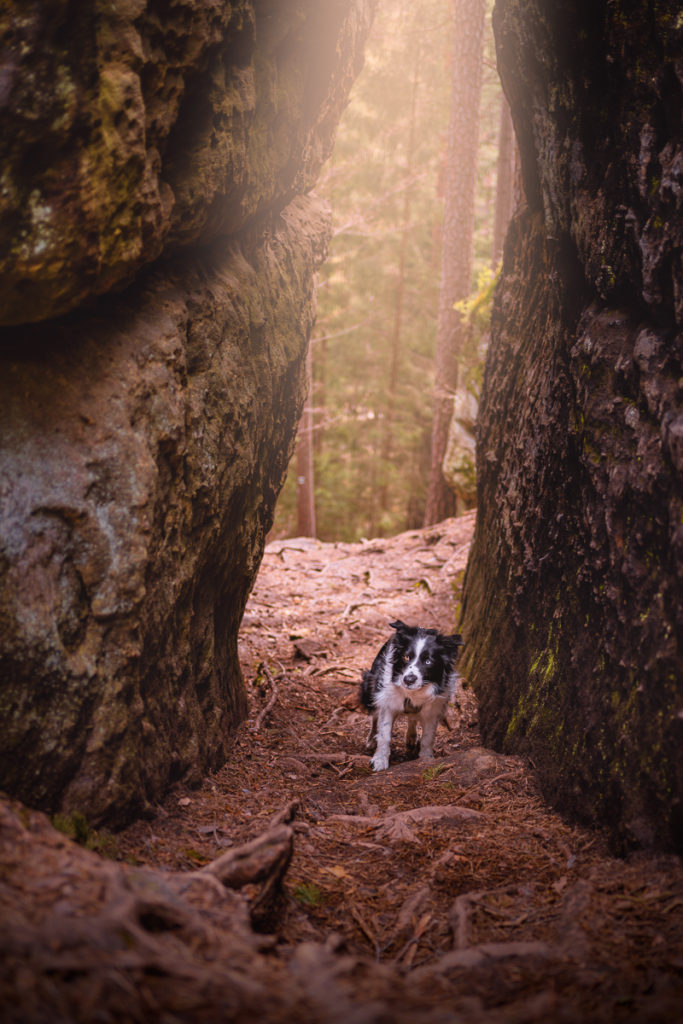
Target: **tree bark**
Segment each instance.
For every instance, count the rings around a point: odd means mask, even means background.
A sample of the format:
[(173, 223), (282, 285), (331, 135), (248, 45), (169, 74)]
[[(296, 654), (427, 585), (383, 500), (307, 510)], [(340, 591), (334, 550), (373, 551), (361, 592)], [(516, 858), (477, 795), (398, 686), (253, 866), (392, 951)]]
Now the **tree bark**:
[(382, 484), (380, 488), (380, 508), (383, 512), (387, 510), (389, 501), (389, 491), (387, 473), (392, 454), (392, 447), (400, 353), (405, 290), (406, 262), (411, 206), (411, 192), (410, 183), (414, 169), (417, 99), (419, 88), (419, 72), (421, 57), (419, 45), (415, 47), (411, 94), (411, 105), (407, 151), (406, 174), (406, 187), (404, 191), (401, 240), (393, 328), (389, 385), (386, 397), (385, 413), (382, 436), (381, 455), (381, 466)]
[(424, 524), (429, 525), (456, 513), (455, 496), (444, 480), (442, 466), (453, 408), (453, 397), (458, 381), (458, 357), (462, 316), (454, 309), (454, 303), (466, 297), (470, 290), (473, 258), (474, 208), (482, 70), (485, 0), (455, 0), (454, 9), (451, 84), (451, 109), (449, 127), (440, 297), (438, 315), (430, 476)]

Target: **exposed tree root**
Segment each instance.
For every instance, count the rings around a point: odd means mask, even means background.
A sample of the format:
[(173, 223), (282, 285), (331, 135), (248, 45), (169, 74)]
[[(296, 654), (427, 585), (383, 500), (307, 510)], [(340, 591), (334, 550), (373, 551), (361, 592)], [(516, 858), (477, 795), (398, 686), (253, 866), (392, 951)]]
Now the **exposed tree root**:
[(446, 820), (461, 821), (477, 819), (482, 817), (481, 813), (473, 809), (454, 805), (440, 805), (418, 807), (395, 813), (376, 819), (362, 815), (332, 815), (326, 821), (354, 824), (376, 829), (378, 839), (388, 840), (392, 842), (401, 841), (417, 843), (419, 839), (417, 833), (409, 826), (428, 822), (438, 822)]

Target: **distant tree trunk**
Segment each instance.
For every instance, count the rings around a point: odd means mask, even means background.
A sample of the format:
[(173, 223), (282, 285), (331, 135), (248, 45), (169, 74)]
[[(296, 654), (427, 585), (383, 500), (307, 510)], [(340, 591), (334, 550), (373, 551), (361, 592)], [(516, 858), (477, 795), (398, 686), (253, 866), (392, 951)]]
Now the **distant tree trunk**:
[(312, 403), (313, 399), (312, 364), (312, 353), (309, 345), (306, 363), (307, 383), (307, 397), (299, 425), (297, 443), (297, 535), (315, 537), (316, 531), (314, 493), (313, 452), (313, 420)]
[(407, 247), (408, 243), (411, 201), (411, 179), (414, 172), (414, 158), (416, 129), (417, 97), (419, 88), (420, 46), (415, 45), (411, 95), (411, 105), (406, 160), (406, 180), (403, 199), (401, 242), (400, 246), (398, 275), (391, 345), (391, 360), (382, 437), (380, 474), (382, 481), (379, 497), (379, 507), (384, 512), (389, 508), (389, 489), (387, 475), (392, 453), (392, 448), (401, 340), (405, 287)]
[[(315, 411), (312, 416), (313, 436), (313, 451), (315, 455), (321, 455), (324, 445), (324, 440), (326, 405), (327, 398), (326, 387), (327, 353), (327, 339), (323, 336), (316, 345), (315, 372), (315, 390), (316, 394)], [(314, 384), (313, 378), (310, 383), (312, 388)]]
[(449, 126), (440, 296), (438, 315), (430, 476), (424, 524), (428, 526), (456, 512), (455, 496), (443, 479), (442, 466), (453, 408), (453, 398), (458, 382), (458, 359), (461, 316), (453, 307), (454, 303), (468, 296), (471, 286), (474, 228), (474, 205), (483, 55), (485, 0), (454, 0), (454, 34), (451, 76), (451, 108)]
[(515, 173), (515, 144), (512, 120), (508, 103), (505, 95), (501, 92), (500, 121), (497, 168), (496, 197), (492, 251), (492, 268), (496, 270), (502, 256), (505, 237), (514, 207)]

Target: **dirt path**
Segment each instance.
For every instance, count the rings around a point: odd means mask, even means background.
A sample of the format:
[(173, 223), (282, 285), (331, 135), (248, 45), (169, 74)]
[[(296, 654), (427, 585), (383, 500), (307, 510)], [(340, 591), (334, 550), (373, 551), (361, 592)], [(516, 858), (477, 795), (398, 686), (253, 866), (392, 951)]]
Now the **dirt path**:
[[(83, 897), (81, 947), (99, 933), (107, 969), (88, 973), (71, 949), (71, 975), (42, 951), (22, 997), (41, 1001), (35, 973), (70, 992), (63, 1019), (92, 1020), (80, 1012), (86, 992), (102, 1021), (272, 1021), (440, 1024), (514, 1022), (683, 1022), (683, 868), (676, 858), (639, 856), (623, 862), (610, 858), (602, 834), (571, 827), (543, 804), (529, 764), (482, 749), (472, 691), (464, 690), (450, 716), (451, 730), (439, 729), (434, 763), (405, 760), (403, 729), (397, 731), (389, 771), (372, 774), (363, 747), (369, 721), (356, 706), (357, 681), (390, 631), (387, 622), (394, 617), (451, 631), (473, 526), (471, 515), (390, 539), (350, 545), (293, 540), (270, 543), (244, 621), (239, 646), (250, 698), (250, 719), (238, 730), (229, 764), (196, 790), (178, 788), (152, 821), (137, 823), (114, 839), (117, 856), (139, 867), (107, 866), (100, 899)], [(99, 870), (93, 855), (62, 842), (73, 873), (92, 881)], [(102, 937), (116, 926), (134, 936), (125, 963)], [(23, 871), (47, 830), (35, 815), (27, 825)], [(53, 841), (34, 872), (54, 878), (57, 849)], [(107, 1016), (112, 987), (123, 1010)], [(46, 935), (54, 918), (32, 917)]]

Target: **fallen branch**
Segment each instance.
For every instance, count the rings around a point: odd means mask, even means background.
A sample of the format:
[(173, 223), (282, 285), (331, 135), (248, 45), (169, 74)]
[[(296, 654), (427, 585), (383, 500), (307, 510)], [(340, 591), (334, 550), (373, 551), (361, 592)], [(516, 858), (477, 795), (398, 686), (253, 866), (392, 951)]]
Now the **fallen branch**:
[(359, 672), (354, 669), (350, 669), (342, 666), (338, 663), (315, 669), (317, 675), (323, 675), (333, 673), (337, 673), (341, 675), (347, 675), (355, 679), (359, 676)]

